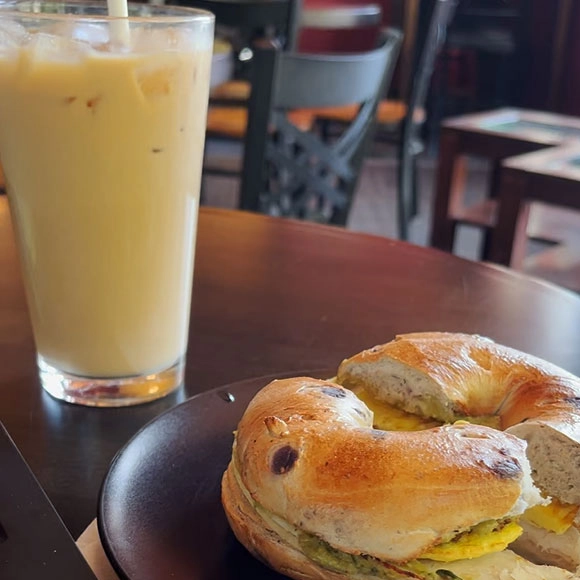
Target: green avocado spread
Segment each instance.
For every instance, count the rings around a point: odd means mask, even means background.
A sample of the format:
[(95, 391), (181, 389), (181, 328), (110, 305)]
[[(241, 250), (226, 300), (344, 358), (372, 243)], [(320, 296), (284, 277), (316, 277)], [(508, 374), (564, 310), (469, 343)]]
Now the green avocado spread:
[(425, 580), (462, 580), (458, 576), (447, 570), (430, 571), (419, 561), (408, 562), (403, 566), (397, 566), (377, 559), (367, 555), (354, 555), (343, 552), (334, 548), (324, 541), (313, 535), (300, 532), (298, 538), (300, 548), (307, 557), (319, 565), (327, 569), (345, 574), (364, 574), (387, 580), (408, 580), (412, 579)]

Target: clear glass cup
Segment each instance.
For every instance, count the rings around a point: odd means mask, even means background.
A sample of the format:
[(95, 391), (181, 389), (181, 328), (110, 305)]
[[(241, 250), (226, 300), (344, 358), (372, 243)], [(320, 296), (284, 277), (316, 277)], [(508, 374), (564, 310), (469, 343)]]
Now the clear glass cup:
[(54, 397), (73, 403), (97, 406), (120, 406), (145, 402), (168, 394), (182, 383), (187, 344), (196, 231), (213, 40), (214, 15), (201, 11), (168, 6), (130, 5), (128, 19), (108, 18), (105, 3), (39, 1), (10, 3), (0, 10), (0, 159), (5, 172), (7, 192), (18, 243), (36, 345), (42, 386)]

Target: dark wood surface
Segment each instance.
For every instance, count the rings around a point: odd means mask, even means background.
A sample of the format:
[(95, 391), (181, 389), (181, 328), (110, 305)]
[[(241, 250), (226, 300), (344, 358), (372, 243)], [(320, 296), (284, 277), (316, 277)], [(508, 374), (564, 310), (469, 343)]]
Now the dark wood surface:
[(336, 367), (342, 358), (405, 332), (427, 330), (467, 331), (487, 335), (501, 342), (544, 357), (580, 374), (580, 297), (501, 268), (468, 262), (443, 252), (338, 229), (230, 211), (203, 209), (200, 216), (189, 353), (185, 389), (159, 402), (131, 408), (107, 410), (78, 407), (58, 402), (41, 390), (36, 373), (34, 346), (25, 303), (6, 202), (0, 197), (0, 417), (74, 536), (79, 534), (96, 514), (97, 492), (110, 461), (122, 445), (145, 423), (189, 395), (249, 377)]

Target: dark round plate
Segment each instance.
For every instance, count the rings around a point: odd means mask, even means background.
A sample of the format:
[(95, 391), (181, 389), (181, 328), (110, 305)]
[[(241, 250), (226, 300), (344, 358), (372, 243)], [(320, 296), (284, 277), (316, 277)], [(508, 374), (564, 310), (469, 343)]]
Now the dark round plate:
[[(135, 580), (231, 580), (235, 579), (272, 580), (284, 578), (258, 562), (239, 544), (230, 530), (220, 500), (221, 477), (229, 462), (234, 431), (252, 396), (275, 377), (265, 377), (243, 381), (198, 395), (162, 414), (140, 430), (116, 456), (103, 483), (99, 501), (98, 520), (100, 537), (108, 557), (121, 578)], [(332, 371), (319, 371), (299, 374), (323, 378), (332, 376)]]

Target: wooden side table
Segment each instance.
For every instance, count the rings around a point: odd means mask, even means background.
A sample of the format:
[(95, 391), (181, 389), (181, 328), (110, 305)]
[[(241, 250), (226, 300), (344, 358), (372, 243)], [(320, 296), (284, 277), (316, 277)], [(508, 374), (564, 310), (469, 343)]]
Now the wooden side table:
[[(517, 268), (521, 268), (525, 256), (526, 228), (530, 202), (537, 201), (580, 210), (580, 143), (573, 143), (558, 147), (514, 157), (504, 161), (498, 191), (498, 208), (496, 224), (491, 236), (491, 243), (489, 257), (490, 261)], [(563, 246), (557, 250), (560, 256), (571, 249)], [(567, 286), (580, 289), (577, 280)], [(566, 261), (571, 264), (569, 257)]]
[[(456, 228), (461, 224), (477, 226), (486, 230), (486, 242), (482, 254), (483, 259), (488, 257), (490, 240), (488, 233), (496, 227), (497, 215), (497, 191), (502, 159), (555, 146), (568, 141), (580, 141), (580, 119), (561, 115), (514, 109), (499, 109), (494, 111), (458, 117), (445, 121), (442, 126), (431, 240), (431, 245), (449, 252), (453, 251)], [(488, 198), (482, 203), (467, 207), (464, 201), (465, 155), (474, 155), (491, 159), (493, 166)]]

